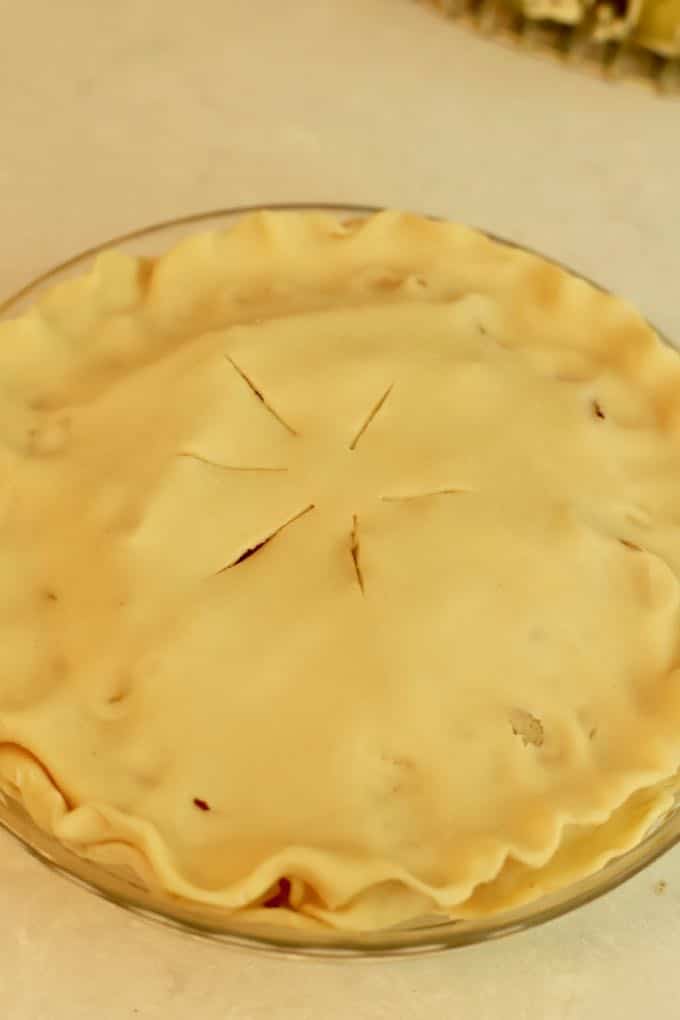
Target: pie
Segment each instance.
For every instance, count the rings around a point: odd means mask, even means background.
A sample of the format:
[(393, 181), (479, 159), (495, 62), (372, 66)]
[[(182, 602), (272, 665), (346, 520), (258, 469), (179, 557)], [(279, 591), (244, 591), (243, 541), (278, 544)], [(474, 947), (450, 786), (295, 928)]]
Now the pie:
[(192, 236), (158, 259), (104, 252), (90, 273), (51, 289), (25, 316), (0, 324), (0, 787), (58, 840), (85, 857), (134, 872), (167, 894), (241, 916), (284, 924), (366, 930), (436, 913), (454, 918), (488, 916), (584, 877), (636, 844), (673, 807), (680, 754), (680, 359), (628, 305), (541, 259), (459, 226), (392, 211), (344, 222), (324, 213), (249, 214), (228, 231)]

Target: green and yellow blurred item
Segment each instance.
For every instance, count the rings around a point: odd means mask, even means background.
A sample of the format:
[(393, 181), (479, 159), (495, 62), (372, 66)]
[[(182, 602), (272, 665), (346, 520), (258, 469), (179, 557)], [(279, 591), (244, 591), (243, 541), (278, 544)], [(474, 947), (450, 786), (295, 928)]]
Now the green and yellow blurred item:
[(538, 38), (545, 48), (582, 57), (593, 57), (600, 65), (615, 69), (624, 66), (645, 77), (654, 77), (666, 85), (680, 85), (680, 0), (429, 0), (439, 9), (448, 15), (469, 20), (488, 33), (532, 39)]

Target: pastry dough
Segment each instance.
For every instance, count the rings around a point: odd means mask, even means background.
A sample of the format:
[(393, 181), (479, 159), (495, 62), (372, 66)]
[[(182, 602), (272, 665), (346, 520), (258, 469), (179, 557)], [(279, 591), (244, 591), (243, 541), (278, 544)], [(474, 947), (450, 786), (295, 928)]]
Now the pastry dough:
[(587, 874), (635, 843), (673, 803), (669, 786), (680, 765), (680, 361), (629, 306), (540, 259), (458, 226), (389, 211), (347, 223), (319, 214), (266, 213), (247, 216), (229, 231), (192, 237), (156, 261), (107, 252), (88, 275), (52, 289), (25, 317), (0, 324), (0, 469), (3, 479), (0, 509), (0, 785), (57, 838), (84, 855), (132, 866), (174, 896), (281, 921), (367, 929), (435, 911), (457, 918), (492, 913)]

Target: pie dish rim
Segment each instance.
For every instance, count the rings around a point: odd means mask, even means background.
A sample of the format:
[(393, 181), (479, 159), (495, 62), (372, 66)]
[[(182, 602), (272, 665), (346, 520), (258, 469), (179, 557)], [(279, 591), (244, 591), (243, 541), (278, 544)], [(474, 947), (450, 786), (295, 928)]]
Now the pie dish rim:
[[(148, 891), (74, 854), (33, 823), (20, 805), (0, 800), (0, 826), (16, 838), (28, 852), (60, 874), (100, 896), (139, 915), (194, 934), (227, 944), (273, 952), (320, 956), (379, 956), (429, 953), (488, 940), (538, 925), (595, 899), (614, 888), (647, 866), (680, 841), (680, 799), (673, 810), (637, 845), (592, 875), (521, 907), (478, 920), (456, 921), (434, 918), (370, 934), (339, 932), (304, 932), (275, 925), (261, 926), (235, 923), (234, 919), (197, 904), (185, 904), (168, 895)], [(261, 204), (220, 209), (173, 219), (135, 230), (92, 247), (47, 270), (0, 303), (0, 318), (12, 317), (45, 288), (87, 268), (98, 254), (114, 248), (142, 253), (135, 246), (156, 240), (163, 251), (179, 238), (200, 228), (226, 227), (246, 214), (265, 211), (322, 212), (348, 217), (367, 216), (382, 210), (376, 206), (311, 202)], [(605, 288), (572, 269), (525, 246), (482, 230), (489, 239), (536, 255), (607, 293)], [(659, 330), (655, 330), (662, 340), (671, 343)]]

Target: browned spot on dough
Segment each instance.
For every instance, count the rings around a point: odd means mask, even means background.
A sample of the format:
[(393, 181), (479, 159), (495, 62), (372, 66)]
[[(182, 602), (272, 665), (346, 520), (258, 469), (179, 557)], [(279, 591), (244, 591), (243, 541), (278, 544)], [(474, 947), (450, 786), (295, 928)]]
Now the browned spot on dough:
[(202, 798), (194, 797), (193, 800), (194, 805), (200, 810), (206, 812), (210, 811), (210, 807), (208, 803)]
[(625, 375), (639, 377), (643, 364), (647, 357), (656, 347), (657, 339), (653, 331), (644, 322), (632, 317), (630, 321), (608, 328), (603, 335), (603, 348), (608, 360), (613, 361), (622, 369)]
[(49, 457), (60, 453), (68, 443), (71, 429), (71, 419), (69, 415), (63, 414), (58, 417), (50, 417), (44, 416), (40, 423), (27, 429), (27, 450), (29, 454), (40, 457)]
[(112, 516), (107, 526), (107, 530), (111, 533), (129, 533), (133, 532), (142, 524), (142, 513), (139, 507), (129, 504), (122, 507), (116, 512)]
[(380, 276), (373, 278), (371, 282), (376, 289), (386, 291), (396, 290), (403, 284), (403, 278), (395, 274), (384, 274)]
[(603, 411), (601, 406), (597, 400), (593, 400), (591, 405), (594, 416), (599, 419), (604, 420), (606, 419), (606, 415)]
[(415, 769), (415, 762), (409, 757), (402, 755), (392, 755), (384, 753), (381, 756), (383, 761), (388, 764), (401, 768), (408, 769)]
[(50, 589), (46, 589), (43, 594), (45, 601), (51, 604), (58, 602), (58, 596), (55, 591)]
[(66, 657), (62, 654), (56, 654), (51, 661), (51, 669), (53, 678), (58, 681), (63, 680), (67, 675), (69, 671), (69, 663)]
[(627, 539), (619, 538), (618, 540), (620, 544), (629, 549), (638, 552), (642, 551), (641, 547)]
[(382, 761), (391, 769), (391, 781), (389, 787), (389, 792), (393, 794), (397, 794), (402, 792), (406, 788), (412, 787), (416, 776), (416, 764), (414, 760), (404, 755), (393, 755), (385, 753), (381, 754)]
[(664, 430), (676, 431), (680, 423), (680, 369), (664, 383), (657, 396), (656, 410), (658, 423)]
[(138, 261), (137, 276), (138, 284), (143, 295), (145, 296), (152, 284), (154, 274), (158, 260), (157, 258), (146, 256), (140, 256)]
[(563, 284), (563, 272), (555, 266), (542, 262), (535, 262), (526, 277), (527, 291), (530, 291), (530, 301), (539, 308), (553, 309), (560, 299), (560, 294)]
[(541, 747), (544, 742), (544, 733), (543, 726), (540, 720), (527, 711), (522, 709), (516, 708), (510, 714), (510, 722), (513, 733), (521, 738), (524, 746), (530, 745), (536, 747)]
[(122, 703), (130, 696), (133, 686), (133, 674), (131, 670), (127, 669), (122, 669), (115, 679), (115, 683), (111, 684), (109, 692), (105, 699), (106, 704), (111, 705), (117, 705)]
[(118, 704), (122, 702), (128, 695), (130, 691), (124, 690), (119, 690), (108, 696), (106, 699), (107, 704), (112, 705)]
[[(342, 223), (345, 232), (343, 236), (348, 237), (357, 232), (361, 227), (365, 225), (369, 218), (368, 216), (358, 216), (345, 219)], [(340, 234), (334, 236), (340, 237)]]

